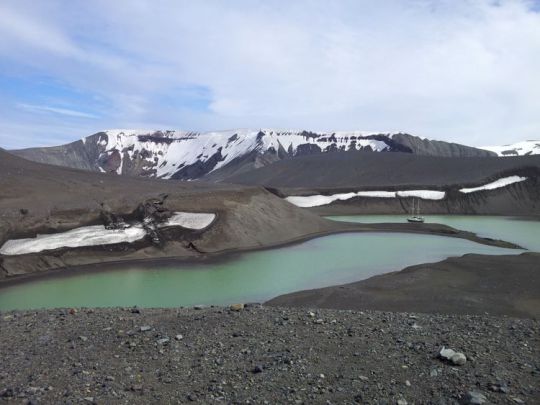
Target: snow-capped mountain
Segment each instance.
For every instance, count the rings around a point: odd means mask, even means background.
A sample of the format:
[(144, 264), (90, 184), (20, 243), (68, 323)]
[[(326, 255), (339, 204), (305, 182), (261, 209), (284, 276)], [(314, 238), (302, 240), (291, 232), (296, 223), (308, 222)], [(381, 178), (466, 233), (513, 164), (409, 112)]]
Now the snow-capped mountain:
[(102, 149), (99, 158), (101, 171), (115, 171), (120, 174), (129, 169), (131, 163), (140, 160), (146, 161), (141, 164), (155, 176), (161, 178), (198, 178), (199, 174), (192, 173), (195, 166), (206, 166), (203, 171), (205, 175), (226, 166), (233, 161), (254, 152), (258, 155), (267, 157), (273, 160), (310, 153), (353, 150), (369, 150), (378, 152), (382, 151), (407, 150), (393, 143), (390, 135), (365, 134), (358, 132), (323, 134), (304, 132), (244, 129), (202, 133), (179, 131), (152, 131), (112, 130), (99, 134), (97, 143)]
[(490, 156), (494, 153), (462, 145), (424, 139), (403, 133), (367, 133), (359, 131), (341, 132), (319, 132), (263, 129), (259, 130), (241, 129), (201, 133), (184, 131), (128, 130), (117, 129), (100, 132), (73, 143), (52, 148), (33, 148), (12, 152), (30, 160), (70, 167), (128, 175), (139, 175), (158, 178), (191, 180), (203, 177), (219, 180), (221, 174), (231, 175), (267, 165), (278, 160), (316, 153), (345, 152), (349, 151), (400, 152), (437, 156)]
[(533, 155), (540, 154), (540, 140), (528, 140), (508, 145), (498, 146), (488, 146), (480, 148), (496, 153), (499, 156), (516, 156)]

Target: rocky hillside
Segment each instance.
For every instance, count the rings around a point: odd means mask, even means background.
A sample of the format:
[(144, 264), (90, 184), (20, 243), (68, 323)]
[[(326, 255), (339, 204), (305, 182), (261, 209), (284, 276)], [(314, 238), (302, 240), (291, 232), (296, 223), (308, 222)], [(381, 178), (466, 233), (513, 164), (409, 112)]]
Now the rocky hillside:
[(381, 152), (400, 152), (418, 155), (445, 157), (477, 157), (496, 156), (493, 152), (457, 144), (424, 139), (403, 133), (365, 133), (358, 131), (344, 132), (281, 131), (267, 129), (263, 130), (234, 130), (204, 133), (179, 131), (113, 130), (98, 133), (69, 144), (54, 147), (25, 149), (11, 152), (27, 159), (39, 162), (88, 170), (139, 176), (189, 180), (207, 177), (218, 181), (229, 176), (247, 172), (281, 160), (314, 154), (358, 151)]
[(434, 156), (419, 156), (408, 153), (376, 154), (357, 152), (339, 155), (335, 154), (320, 154), (283, 160), (261, 168), (244, 173), (239, 173), (226, 178), (227, 182), (243, 184), (258, 185), (274, 188), (339, 189), (349, 190), (355, 188), (381, 189), (381, 187), (407, 186), (438, 187), (448, 185), (465, 185), (474, 184), (499, 177), (506, 173), (516, 173), (525, 172), (532, 176), (540, 171), (540, 156), (509, 157), (504, 159), (495, 157), (485, 158), (462, 157), (442, 158)]

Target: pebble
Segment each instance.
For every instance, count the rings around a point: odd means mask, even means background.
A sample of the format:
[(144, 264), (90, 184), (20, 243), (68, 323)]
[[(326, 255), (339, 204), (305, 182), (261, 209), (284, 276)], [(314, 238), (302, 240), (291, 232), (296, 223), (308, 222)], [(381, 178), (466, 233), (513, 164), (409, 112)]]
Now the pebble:
[(467, 359), (466, 356), (462, 353), (455, 353), (450, 359), (451, 362), (456, 365), (461, 366), (465, 364), (466, 364)]
[(167, 337), (163, 338), (157, 340), (157, 344), (162, 345), (167, 343), (171, 340)]
[(479, 405), (483, 404), (487, 402), (487, 400), (486, 396), (481, 393), (477, 391), (470, 391), (465, 395), (464, 399), (464, 403), (468, 405)]
[(151, 326), (145, 325), (143, 326), (142, 326), (138, 329), (142, 332), (149, 331), (152, 329)]
[(183, 339), (183, 335), (179, 334), (178, 333), (175, 337), (176, 340), (181, 340)]
[(233, 304), (228, 308), (232, 311), (237, 311), (235, 312), (242, 311), (245, 307), (246, 306), (242, 303), (236, 303), (238, 304)]
[(455, 365), (457, 365), (461, 366), (465, 364), (467, 360), (466, 356), (462, 353), (458, 352), (453, 351), (455, 350), (444, 348), (446, 347), (442, 347), (442, 348), (439, 352), (439, 357), (442, 359), (449, 361)]
[(507, 393), (508, 391), (508, 387), (506, 384), (502, 383), (501, 383), (490, 384), (489, 388), (491, 391), (496, 392)]
[(397, 405), (406, 405), (409, 403), (404, 399), (400, 399), (397, 401)]

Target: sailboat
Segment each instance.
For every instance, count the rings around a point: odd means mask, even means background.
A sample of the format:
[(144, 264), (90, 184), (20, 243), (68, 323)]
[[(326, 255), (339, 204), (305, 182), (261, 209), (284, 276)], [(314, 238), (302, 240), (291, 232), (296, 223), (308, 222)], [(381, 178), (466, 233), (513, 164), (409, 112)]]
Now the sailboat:
[(415, 199), (413, 199), (412, 209), (411, 216), (407, 218), (407, 221), (413, 223), (423, 223), (424, 221), (424, 217), (420, 216), (420, 214), (419, 201), (418, 201), (416, 213), (415, 212)]

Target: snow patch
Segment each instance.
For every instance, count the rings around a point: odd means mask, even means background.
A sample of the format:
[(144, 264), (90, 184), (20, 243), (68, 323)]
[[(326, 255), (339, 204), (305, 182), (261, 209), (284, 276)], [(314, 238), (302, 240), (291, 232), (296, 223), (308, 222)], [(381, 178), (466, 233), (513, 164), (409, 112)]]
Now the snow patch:
[(7, 255), (17, 255), (40, 252), (44, 250), (51, 250), (66, 247), (73, 247), (92, 246), (114, 244), (125, 242), (132, 243), (145, 237), (146, 233), (142, 226), (135, 226), (125, 229), (111, 230), (107, 229), (102, 225), (97, 225), (77, 228), (69, 231), (53, 234), (38, 235), (34, 238), (12, 240), (8, 240), (0, 249), (0, 254)]
[(479, 147), (482, 149), (494, 152), (499, 156), (516, 156), (533, 155), (540, 154), (540, 140), (529, 140), (507, 145), (497, 146), (491, 146)]
[(356, 193), (356, 196), (365, 197), (388, 198), (395, 198), (396, 196), (396, 192), (390, 191), (361, 191)]
[(161, 227), (166, 226), (179, 226), (190, 229), (196, 229), (198, 230), (203, 229), (210, 225), (214, 220), (216, 216), (214, 213), (201, 213), (179, 212), (175, 212), (173, 216), (168, 219), (164, 224), (160, 225)]
[(398, 191), (397, 194), (398, 197), (415, 197), (428, 200), (441, 200), (445, 198), (445, 191), (425, 190), (406, 190), (404, 191)]
[(527, 177), (515, 176), (511, 176), (502, 178), (490, 183), (486, 184), (482, 186), (471, 188), (463, 188), (458, 191), (465, 193), (469, 193), (486, 190), (491, 190), (507, 186), (516, 183), (521, 182), (527, 179)]
[(326, 205), (338, 200), (347, 200), (356, 197), (381, 198), (414, 197), (429, 200), (440, 200), (445, 198), (445, 191), (427, 190), (405, 190), (403, 191), (363, 191), (346, 193), (342, 193), (330, 195), (294, 196), (285, 197), (287, 201), (299, 207), (312, 207)]

